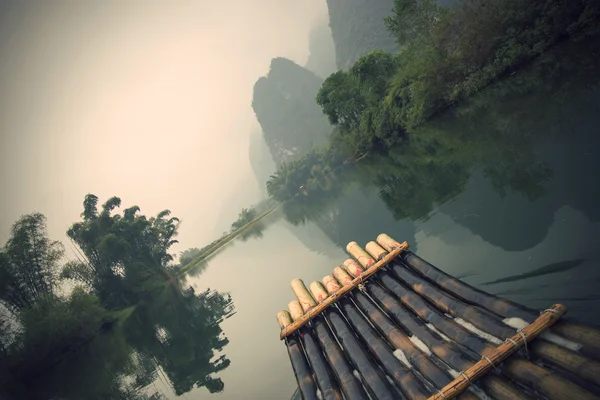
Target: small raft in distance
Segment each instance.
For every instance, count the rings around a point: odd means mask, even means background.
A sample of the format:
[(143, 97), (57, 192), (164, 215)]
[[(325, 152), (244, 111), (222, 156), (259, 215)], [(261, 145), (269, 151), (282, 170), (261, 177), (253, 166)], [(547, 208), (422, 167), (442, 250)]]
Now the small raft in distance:
[(440, 270), (408, 250), (408, 244), (397, 242), (386, 234), (382, 234), (363, 248), (353, 241), (345, 248), (351, 256), (320, 281), (313, 281), (308, 289), (300, 278), (292, 279), (291, 286), (296, 298), (277, 314), (281, 338), (285, 343), (302, 398), (306, 400), (321, 399), (387, 399), (436, 400), (453, 399), (573, 399), (577, 400), (600, 399), (600, 331), (562, 319), (567, 310), (565, 306), (557, 304), (539, 312), (478, 290)]

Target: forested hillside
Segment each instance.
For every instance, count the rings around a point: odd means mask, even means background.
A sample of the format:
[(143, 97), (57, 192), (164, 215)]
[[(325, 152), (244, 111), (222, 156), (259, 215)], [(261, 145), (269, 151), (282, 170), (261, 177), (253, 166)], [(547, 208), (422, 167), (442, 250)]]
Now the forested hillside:
[(357, 59), (374, 49), (379, 49), (390, 52), (394, 52), (398, 49), (394, 38), (386, 28), (384, 24), (384, 18), (390, 15), (394, 4), (393, 0), (327, 0), (331, 29), (335, 45), (336, 63), (338, 69), (347, 69), (352, 66)]

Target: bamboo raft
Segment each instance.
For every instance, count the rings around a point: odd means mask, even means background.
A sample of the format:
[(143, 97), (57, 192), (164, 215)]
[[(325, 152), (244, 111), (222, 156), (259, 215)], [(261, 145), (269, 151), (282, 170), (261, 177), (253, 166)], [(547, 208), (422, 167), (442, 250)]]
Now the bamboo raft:
[(355, 241), (348, 244), (347, 252), (352, 256), (321, 280), (310, 283), (308, 290), (301, 279), (293, 279), (290, 284), (297, 299), (289, 302), (288, 309), (277, 314), (280, 330), (280, 339), (284, 340), (302, 398), (306, 400), (321, 399), (384, 399), (445, 400), (454, 399), (568, 399), (583, 400), (600, 398), (600, 331), (562, 319), (568, 309), (557, 303), (540, 313), (478, 290), (438, 269), (408, 250), (408, 244), (398, 242), (383, 233), (375, 241), (369, 242), (363, 250)]

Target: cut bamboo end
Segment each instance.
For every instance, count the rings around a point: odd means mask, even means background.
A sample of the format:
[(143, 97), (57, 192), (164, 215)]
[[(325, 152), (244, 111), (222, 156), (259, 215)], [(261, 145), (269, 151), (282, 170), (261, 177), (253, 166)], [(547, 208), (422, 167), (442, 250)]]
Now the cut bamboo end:
[(310, 293), (302, 280), (298, 278), (293, 278), (290, 284), (293, 291), (301, 305), (304, 312), (306, 312), (317, 304), (315, 300)]
[(321, 303), (324, 299), (328, 297), (328, 294), (321, 282), (316, 281), (312, 281), (309, 286), (309, 290), (312, 296), (317, 302), (317, 303)]
[(347, 244), (346, 251), (359, 262), (363, 267), (368, 268), (375, 264), (375, 260), (361, 247), (354, 241)]
[(373, 241), (371, 241), (366, 244), (365, 249), (367, 252), (377, 260), (380, 260), (388, 254), (388, 251), (381, 247), (380, 245)]
[(385, 250), (390, 251), (391, 251), (398, 248), (402, 246), (402, 244), (396, 241), (388, 235), (384, 233), (383, 233), (378, 236), (376, 240), (378, 244), (382, 246)]
[[(353, 279), (351, 284), (344, 286), (336, 292), (337, 296), (330, 296), (317, 305), (315, 301), (313, 297), (309, 294), (310, 298), (316, 305), (309, 309), (307, 313), (295, 319), (293, 313), (292, 316), (294, 322), (285, 329), (280, 332), (280, 339), (283, 339), (299, 329), (308, 323), (312, 319), (332, 304), (349, 292), (384, 266), (397, 257), (400, 253), (408, 248), (408, 244), (404, 242), (401, 247), (391, 252), (380, 261), (376, 263), (363, 272), (362, 275)], [(298, 281), (302, 282), (302, 287), (306, 289), (302, 281), (298, 279)], [(297, 282), (295, 279), (291, 282)]]
[(351, 276), (355, 277), (360, 275), (364, 270), (355, 260), (349, 258), (349, 259), (345, 260), (343, 264), (343, 267), (349, 272)]
[(282, 310), (277, 313), (277, 319), (280, 329), (284, 329), (288, 326), (292, 324), (292, 318), (289, 312), (285, 310)]
[(352, 279), (353, 279), (346, 271), (346, 270), (339, 266), (334, 268), (333, 273), (334, 278), (343, 286), (349, 285), (352, 283)]
[(327, 276), (323, 277), (322, 282), (325, 288), (329, 294), (331, 294), (336, 292), (341, 289), (341, 287), (336, 280), (332, 275), (325, 275)]
[(491, 353), (487, 355), (487, 359), (482, 359), (444, 387), (441, 391), (429, 398), (429, 400), (448, 400), (456, 397), (466, 390), (473, 382), (482, 377), (490, 370), (505, 360), (511, 355), (521, 348), (525, 344), (530, 342), (560, 319), (567, 311), (566, 307), (560, 304), (557, 304), (546, 310), (532, 323), (526, 327), (519, 333), (508, 339)]
[[(301, 319), (304, 314), (304, 312), (301, 305), (297, 300), (292, 300), (288, 305), (289, 314), (290, 314), (294, 322), (300, 319)], [(289, 326), (293, 326), (293, 322), (292, 324), (287, 326), (289, 332)]]

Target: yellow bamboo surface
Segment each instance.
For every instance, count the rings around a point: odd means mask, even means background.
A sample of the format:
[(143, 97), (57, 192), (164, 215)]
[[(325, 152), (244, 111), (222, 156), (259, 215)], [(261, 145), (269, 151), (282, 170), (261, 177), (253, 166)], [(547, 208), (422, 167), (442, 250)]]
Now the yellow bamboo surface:
[(348, 244), (346, 248), (347, 252), (351, 255), (363, 266), (367, 268), (375, 264), (375, 260), (358, 245), (358, 243), (353, 241)]
[[(301, 304), (296, 300), (292, 301), (288, 304), (289, 315), (290, 314), (293, 321), (297, 321), (300, 317), (301, 318), (304, 313)], [(291, 325), (287, 325), (288, 327)]]
[[(467, 370), (461, 375), (444, 387), (441, 392), (430, 397), (429, 400), (448, 400), (456, 397), (470, 386), (473, 382), (482, 377), (491, 369), (506, 359), (524, 345), (524, 339), (522, 335), (518, 333), (511, 338), (512, 342), (508, 340), (496, 348), (494, 352), (486, 356), (492, 364), (484, 359), (481, 360)], [(556, 322), (567, 312), (566, 306), (555, 304), (551, 309), (544, 312), (532, 323), (522, 330), (527, 344)]]
[(284, 310), (277, 312), (277, 318), (280, 329), (284, 329), (288, 325), (292, 324), (292, 320), (291, 316), (289, 312), (285, 310)]
[(388, 252), (383, 248), (373, 241), (371, 241), (366, 244), (365, 249), (365, 250), (377, 260), (379, 260), (383, 258)]
[(327, 275), (323, 277), (322, 282), (324, 286), (328, 293), (334, 293), (338, 291), (341, 287), (336, 280), (332, 275)]
[(384, 233), (382, 233), (377, 237), (376, 242), (380, 244), (384, 248), (388, 251), (398, 248), (398, 247), (402, 245), (396, 241), (388, 235)]
[(303, 281), (298, 278), (293, 278), (290, 284), (293, 291), (301, 305), (304, 312), (306, 312), (317, 304), (310, 294)]
[[(374, 264), (362, 273), (362, 275), (354, 279), (353, 280), (351, 285), (345, 286), (337, 291), (334, 296), (329, 296), (321, 303), (311, 308), (310, 311), (300, 317), (285, 329), (280, 332), (280, 339), (283, 339), (309, 322), (313, 318), (318, 315), (329, 306), (337, 301), (338, 298), (342, 297), (379, 270), (381, 268), (397, 257), (400, 253), (408, 248), (408, 243), (404, 242), (400, 247), (392, 251), (380, 261)], [(316, 303), (311, 295), (310, 297), (314, 303)], [(307, 289), (304, 286), (304, 290), (308, 293)]]
[(348, 258), (350, 259), (345, 260), (343, 264), (343, 268), (347, 270), (352, 276), (358, 276), (365, 270), (353, 259)]
[(347, 271), (341, 267), (337, 266), (339, 267), (335, 267), (333, 271), (333, 275), (338, 282), (343, 286), (345, 286), (351, 284), (353, 278), (349, 275)]
[(328, 294), (322, 283), (317, 281), (313, 281), (309, 286), (309, 290), (316, 301), (317, 303), (321, 303), (324, 299), (328, 297)]

